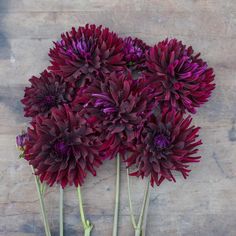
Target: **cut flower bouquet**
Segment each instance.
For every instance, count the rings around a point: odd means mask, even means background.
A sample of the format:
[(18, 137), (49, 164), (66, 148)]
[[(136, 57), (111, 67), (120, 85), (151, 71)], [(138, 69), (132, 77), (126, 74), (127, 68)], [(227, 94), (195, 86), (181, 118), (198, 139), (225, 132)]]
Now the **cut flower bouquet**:
[[(113, 236), (117, 235), (120, 183), (120, 164), (124, 163), (127, 169), (127, 174), (129, 201), (131, 219), (134, 230), (136, 236), (145, 234), (144, 219), (148, 209), (150, 190), (149, 182), (153, 186), (158, 186), (165, 180), (176, 181), (174, 172), (180, 172), (184, 178), (188, 177), (191, 163), (199, 162), (201, 157), (198, 153), (198, 146), (202, 144), (199, 138), (199, 128), (191, 124), (192, 120), (190, 113), (194, 114), (201, 105), (208, 101), (212, 91), (215, 87), (213, 69), (208, 67), (207, 63), (200, 58), (200, 54), (195, 54), (192, 47), (188, 47), (176, 39), (166, 39), (153, 46), (149, 46), (140, 39), (128, 37), (123, 39), (107, 28), (88, 24), (83, 27), (64, 33), (49, 51), (50, 65), (38, 76), (33, 76), (30, 80), (30, 86), (25, 88), (25, 95), (21, 101), (24, 106), (24, 115), (31, 118), (28, 129), (18, 136), (16, 141), (20, 151), (20, 157), (25, 159), (31, 167), (35, 180), (41, 207), (46, 236), (51, 235), (44, 199), (44, 194), (47, 188), (56, 184), (60, 185), (60, 236), (63, 236), (63, 189), (68, 186), (74, 186), (78, 194), (80, 213), (85, 235), (90, 235), (93, 225), (85, 216), (82, 200), (81, 186), (86, 184), (86, 177), (89, 172), (94, 176), (103, 162), (113, 159), (117, 159), (117, 167), (116, 198), (114, 216)], [(147, 185), (138, 223), (134, 218), (130, 188), (130, 175), (147, 179)]]

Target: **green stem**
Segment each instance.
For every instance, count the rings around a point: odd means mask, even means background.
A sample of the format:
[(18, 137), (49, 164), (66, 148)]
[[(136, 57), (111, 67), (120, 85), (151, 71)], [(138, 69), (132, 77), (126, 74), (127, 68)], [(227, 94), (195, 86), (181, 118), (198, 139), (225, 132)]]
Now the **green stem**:
[(64, 214), (63, 209), (63, 198), (64, 198), (63, 194), (64, 196), (63, 189), (60, 185), (60, 236), (63, 236), (64, 234), (63, 222), (64, 224), (63, 216), (63, 212)]
[(140, 215), (139, 218), (139, 219), (138, 223), (137, 228), (141, 229), (143, 223), (143, 219), (146, 208), (147, 198), (149, 194), (149, 188), (150, 184), (148, 179), (147, 183), (144, 196), (143, 202)]
[(43, 196), (44, 196), (46, 189), (46, 184), (44, 183), (39, 184), (41, 185), (41, 192)]
[(135, 236), (142, 236), (142, 230), (138, 228), (136, 228), (135, 231)]
[(85, 219), (85, 216), (83, 206), (81, 191), (80, 187), (77, 188), (77, 192), (79, 203), (80, 212), (81, 220), (83, 225), (84, 231), (84, 236), (90, 236), (90, 234), (92, 230), (93, 226), (89, 220)]
[(140, 236), (146, 233), (144, 231), (143, 229), (144, 221), (143, 223), (145, 213), (148, 209), (147, 208), (147, 202), (149, 202), (148, 200), (150, 185), (150, 183), (148, 179), (146, 187), (143, 201), (141, 211), (139, 218), (139, 220), (137, 226), (135, 230), (135, 236)]
[(117, 160), (117, 167), (116, 184), (116, 188), (115, 205), (114, 215), (113, 228), (113, 232), (112, 236), (117, 236), (118, 234), (118, 221), (119, 205), (120, 189), (120, 156), (118, 153), (116, 158)]
[(34, 174), (34, 177), (36, 186), (39, 199), (41, 211), (43, 218), (43, 220), (45, 231), (46, 236), (51, 236), (49, 225), (46, 213), (45, 208), (43, 197), (43, 195), (41, 191), (42, 187), (41, 185), (42, 185), (40, 181), (36, 175), (35, 174), (34, 168), (31, 166), (33, 174)]
[(127, 167), (127, 181), (128, 193), (129, 205), (130, 211), (131, 221), (134, 229), (136, 229), (137, 226), (135, 220), (133, 210), (131, 195), (130, 183), (129, 170)]
[[(143, 219), (142, 230), (142, 236), (145, 236), (146, 235), (146, 231), (147, 219), (148, 211), (150, 200), (150, 193), (151, 195), (150, 190), (150, 186), (149, 189), (148, 194), (145, 206), (145, 211)], [(148, 184), (150, 184), (149, 180), (148, 179)]]
[(138, 224), (136, 224), (136, 223), (133, 211), (131, 196), (130, 184), (130, 180), (129, 171), (127, 167), (127, 178), (128, 194), (129, 202), (130, 214), (133, 227), (135, 231), (135, 236), (143, 236), (145, 235), (146, 221), (148, 208), (150, 196), (150, 182), (148, 178), (147, 183), (144, 195), (141, 211), (139, 218)]

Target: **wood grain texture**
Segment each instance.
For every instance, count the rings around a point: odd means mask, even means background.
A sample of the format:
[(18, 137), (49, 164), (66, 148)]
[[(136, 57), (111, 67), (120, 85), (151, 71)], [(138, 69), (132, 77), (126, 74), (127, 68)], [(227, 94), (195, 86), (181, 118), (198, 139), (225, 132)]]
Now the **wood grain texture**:
[[(187, 44), (191, 44), (196, 51), (201, 51), (204, 59), (215, 69), (217, 86), (209, 102), (201, 108), (194, 118), (194, 123), (202, 127), (201, 136), (204, 143), (201, 149), (203, 160), (198, 164), (193, 166), (189, 179), (185, 181), (179, 176), (176, 184), (166, 182), (159, 188), (152, 189), (146, 236), (236, 236), (236, 107), (235, 103), (236, 99), (236, 0), (165, 0), (79, 0), (0, 0), (0, 165), (0, 236), (43, 236), (43, 225), (41, 219), (33, 177), (29, 166), (22, 160), (17, 159), (18, 154), (15, 148), (15, 137), (27, 124), (27, 120), (23, 118), (22, 109), (19, 100), (23, 95), (23, 89), (31, 75), (38, 75), (48, 64), (48, 58), (47, 54), (53, 40), (57, 40), (62, 32), (73, 26), (83, 25), (87, 22), (106, 25), (123, 36), (130, 35), (140, 37), (151, 45), (167, 37), (177, 37)], [(93, 236), (110, 236), (112, 231), (115, 175), (115, 161), (105, 163), (99, 170), (97, 179), (89, 176), (83, 190), (86, 214), (95, 225)], [(66, 236), (82, 235), (82, 230), (75, 190), (68, 187), (65, 196), (65, 226)], [(133, 235), (130, 222), (126, 188), (125, 171), (123, 166), (122, 171), (122, 184), (119, 235), (124, 236), (129, 236)], [(58, 186), (47, 191), (46, 202), (53, 236), (57, 236), (59, 227)], [(132, 178), (134, 207), (137, 214), (142, 201), (143, 183)]]

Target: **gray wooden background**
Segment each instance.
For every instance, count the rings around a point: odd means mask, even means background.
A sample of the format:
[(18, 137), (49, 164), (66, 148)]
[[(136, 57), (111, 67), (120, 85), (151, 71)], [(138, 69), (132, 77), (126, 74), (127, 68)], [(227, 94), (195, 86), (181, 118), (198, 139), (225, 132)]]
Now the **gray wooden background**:
[[(204, 143), (201, 149), (202, 159), (201, 163), (193, 166), (193, 171), (187, 181), (177, 176), (177, 184), (166, 182), (152, 191), (147, 227), (147, 236), (236, 236), (236, 93), (236, 0), (100, 0), (0, 0), (0, 236), (43, 236), (43, 225), (41, 219), (33, 177), (30, 169), (25, 161), (16, 159), (18, 154), (15, 148), (15, 136), (27, 125), (27, 121), (23, 118), (21, 106), (19, 100), (23, 95), (23, 89), (31, 75), (38, 75), (48, 64), (47, 52), (53, 41), (59, 38), (60, 33), (74, 26), (82, 25), (88, 22), (105, 25), (116, 31), (122, 36), (130, 35), (139, 37), (151, 45), (167, 37), (177, 37), (187, 44), (191, 44), (196, 51), (202, 51), (202, 56), (215, 70), (217, 87), (209, 103), (202, 107), (194, 118), (194, 122), (202, 127), (201, 132), (201, 137)], [(83, 189), (85, 208), (87, 215), (95, 225), (93, 236), (110, 236), (112, 231), (115, 175), (115, 162), (111, 161), (106, 163), (99, 169), (97, 178), (89, 177)], [(67, 188), (65, 199), (65, 226), (66, 236), (82, 235), (82, 231), (75, 189)], [(130, 222), (126, 188), (125, 171), (123, 167), (122, 176), (122, 187), (119, 229), (119, 235), (124, 236), (133, 235)], [(48, 190), (46, 199), (51, 228), (54, 236), (58, 236), (58, 187)], [(137, 179), (132, 179), (133, 188), (134, 208), (138, 211), (142, 200), (143, 184), (137, 184)]]

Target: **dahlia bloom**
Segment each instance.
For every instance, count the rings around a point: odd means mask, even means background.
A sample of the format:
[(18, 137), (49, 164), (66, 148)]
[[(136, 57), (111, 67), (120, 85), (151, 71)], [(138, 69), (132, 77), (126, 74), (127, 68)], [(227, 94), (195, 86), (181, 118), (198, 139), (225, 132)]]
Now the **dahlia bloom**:
[(199, 127), (191, 126), (191, 122), (192, 120), (190, 116), (184, 119), (180, 113), (176, 113), (173, 117), (173, 113), (167, 113), (161, 117), (153, 115), (150, 118), (148, 122), (146, 122), (138, 138), (132, 143), (130, 143), (129, 148), (131, 151), (126, 160), (128, 167), (134, 167), (135, 171), (131, 175), (145, 177), (150, 176), (151, 186), (155, 184), (159, 186), (164, 179), (176, 182), (172, 172), (175, 171), (181, 172), (181, 173), (185, 179), (190, 171), (188, 163), (199, 162), (200, 156), (195, 156), (198, 150), (196, 147), (201, 144), (201, 140), (197, 140)]
[(49, 55), (51, 58), (51, 62), (52, 66), (49, 67), (50, 70), (64, 77), (68, 80), (75, 82), (79, 85), (86, 83), (88, 79), (90, 83), (92, 79), (101, 74), (106, 74), (115, 71), (124, 69), (123, 54), (123, 40), (114, 33), (110, 32), (108, 28), (103, 28), (100, 26), (90, 25), (88, 24), (83, 27), (79, 27), (77, 31), (74, 27), (71, 31), (61, 35), (61, 40), (57, 42), (54, 42), (54, 48), (50, 50)]
[(141, 78), (139, 81), (133, 79), (131, 73), (112, 73), (104, 78), (103, 80), (97, 80), (88, 87), (84, 93), (84, 95), (74, 100), (79, 103), (80, 99), (84, 104), (87, 98), (84, 111), (92, 114), (98, 118), (101, 121), (104, 131), (107, 135), (106, 141), (100, 150), (104, 150), (108, 149), (107, 154), (108, 156), (113, 157), (120, 149), (124, 145), (136, 137), (143, 124), (147, 118), (152, 112), (155, 105), (154, 95), (147, 90)]
[(141, 40), (137, 38), (132, 39), (131, 37), (128, 37), (124, 39), (124, 58), (127, 64), (127, 66), (133, 69), (143, 69), (145, 64), (145, 54), (146, 52), (150, 47), (147, 45)]
[(39, 77), (33, 76), (29, 81), (31, 82), (31, 86), (25, 88), (25, 93), (24, 97), (21, 101), (24, 106), (25, 117), (34, 117), (39, 114), (48, 114), (51, 108), (56, 107), (62, 104), (72, 102), (75, 92), (73, 87), (69, 83), (65, 82), (62, 77), (49, 72), (44, 70)]
[(199, 58), (200, 54), (195, 55), (192, 47), (185, 48), (187, 47), (175, 39), (170, 40), (166, 39), (151, 48), (147, 54), (146, 60), (146, 64), (148, 71), (144, 73), (146, 78), (153, 88), (156, 88), (157, 92), (162, 99), (161, 106), (165, 111), (179, 111), (184, 112), (186, 110), (192, 113), (196, 113), (196, 108), (207, 101), (211, 93), (215, 86), (212, 82), (214, 79), (213, 69), (208, 67), (206, 62)]
[(82, 185), (86, 176), (88, 171), (92, 173), (95, 177), (96, 173), (95, 168), (101, 164), (101, 159), (98, 150), (101, 145), (99, 137), (100, 130), (97, 128), (93, 118), (93, 125), (90, 119), (87, 119), (71, 111), (68, 105), (64, 105), (59, 108), (52, 108), (51, 116), (47, 117), (38, 115), (32, 123), (32, 127), (28, 129), (28, 139), (25, 146), (25, 158), (34, 168), (41, 181), (46, 183), (51, 186), (56, 182), (60, 184), (64, 188), (67, 184), (76, 186)]

